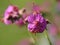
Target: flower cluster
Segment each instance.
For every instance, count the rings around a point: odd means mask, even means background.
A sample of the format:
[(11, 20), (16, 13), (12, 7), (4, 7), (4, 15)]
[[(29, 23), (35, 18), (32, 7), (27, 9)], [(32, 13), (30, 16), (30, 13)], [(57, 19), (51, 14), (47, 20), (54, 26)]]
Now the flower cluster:
[(27, 9), (24, 9), (20, 10), (17, 6), (11, 5), (9, 5), (7, 9), (5, 11), (3, 21), (4, 19), (4, 23), (8, 25), (9, 24), (13, 24), (14, 23), (20, 25), (26, 24), (27, 21), (28, 25), (27, 28), (28, 26), (28, 31), (32, 32), (33, 33), (41, 33), (46, 29), (47, 23), (46, 19), (43, 17), (41, 12), (40, 11), (40, 7), (34, 4), (33, 3), (32, 12), (28, 14), (28, 17), (26, 13), (25, 14), (26, 10)]
[(19, 19), (18, 7), (11, 5), (10, 4), (6, 10), (5, 9), (4, 18), (4, 23), (7, 24), (11, 24), (17, 20)]
[(37, 13), (38, 14), (30, 14), (28, 18), (28, 22), (29, 22), (28, 26), (28, 30), (31, 32), (35, 33), (38, 32), (36, 33), (41, 33), (46, 29), (46, 25), (47, 25), (46, 21), (41, 14)]

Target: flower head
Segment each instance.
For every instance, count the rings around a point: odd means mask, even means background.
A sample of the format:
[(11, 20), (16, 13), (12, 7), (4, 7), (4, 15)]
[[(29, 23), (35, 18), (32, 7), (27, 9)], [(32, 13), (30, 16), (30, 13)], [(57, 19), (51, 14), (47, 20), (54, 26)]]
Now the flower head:
[(5, 10), (4, 17), (4, 23), (6, 24), (10, 24), (19, 19), (20, 17), (18, 11), (19, 10), (18, 7), (17, 7), (13, 5), (9, 5), (7, 9)]
[(23, 18), (20, 18), (19, 20), (15, 22), (16, 24), (20, 26), (24, 25), (24, 23)]
[(36, 13), (40, 13), (40, 7), (34, 3), (33, 4), (32, 10), (38, 12)]
[(47, 25), (46, 21), (42, 15), (39, 14), (41, 13), (38, 13), (34, 14), (30, 14), (28, 17), (28, 22), (29, 22), (28, 26), (28, 30), (33, 33), (41, 33), (46, 29), (46, 25)]

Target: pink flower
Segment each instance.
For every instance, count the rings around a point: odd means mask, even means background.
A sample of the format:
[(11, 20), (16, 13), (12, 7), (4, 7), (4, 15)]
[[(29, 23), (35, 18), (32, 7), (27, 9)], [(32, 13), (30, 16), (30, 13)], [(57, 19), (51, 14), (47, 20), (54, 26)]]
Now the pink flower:
[(12, 20), (14, 20), (14, 17), (18, 18), (19, 16), (18, 11), (18, 7), (17, 7), (13, 5), (9, 5), (7, 9), (5, 10), (4, 17), (4, 23), (8, 25), (8, 24), (12, 24)]
[(38, 12), (36, 13), (40, 13), (40, 7), (34, 3), (33, 4), (32, 10)]
[(47, 23), (44, 17), (39, 13), (35, 14), (30, 14), (28, 17), (28, 30), (33, 33), (41, 33), (46, 29)]
[(23, 18), (20, 18), (19, 20), (15, 22), (18, 26), (20, 26), (24, 25), (24, 23)]

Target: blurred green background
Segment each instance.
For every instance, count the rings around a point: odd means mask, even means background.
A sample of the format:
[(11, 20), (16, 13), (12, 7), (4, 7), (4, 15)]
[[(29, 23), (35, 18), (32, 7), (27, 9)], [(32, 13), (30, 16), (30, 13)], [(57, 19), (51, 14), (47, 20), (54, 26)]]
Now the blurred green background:
[[(26, 26), (20, 27), (16, 26), (15, 24), (9, 25), (5, 25), (5, 24), (0, 22), (0, 45), (12, 45), (18, 41), (24, 38), (30, 37), (29, 33), (28, 35), (27, 27)], [(20, 9), (21, 8), (28, 4), (29, 1), (29, 3), (32, 2), (30, 3), (34, 2), (38, 4), (40, 4), (44, 2), (44, 1), (48, 1), (46, 0), (0, 0), (0, 17), (4, 17), (3, 16), (5, 10), (8, 6), (8, 4), (9, 6), (11, 2), (13, 5), (17, 5)], [(52, 4), (53, 9), (54, 8), (54, 4), (55, 4), (54, 0), (49, 0)], [(51, 11), (53, 12), (54, 11), (51, 7)]]

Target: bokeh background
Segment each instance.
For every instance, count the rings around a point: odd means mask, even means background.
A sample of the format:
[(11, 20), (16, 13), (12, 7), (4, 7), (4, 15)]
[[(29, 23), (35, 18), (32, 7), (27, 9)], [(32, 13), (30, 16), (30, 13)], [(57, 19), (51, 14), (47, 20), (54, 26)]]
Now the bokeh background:
[[(35, 2), (36, 4), (41, 5), (43, 7), (44, 7), (43, 10), (49, 12), (47, 15), (45, 15), (46, 18), (49, 19), (52, 23), (56, 22), (54, 25), (56, 24), (58, 26), (58, 29), (60, 27), (60, 23), (58, 24), (57, 21), (55, 19), (56, 19), (56, 16), (58, 18), (59, 17), (59, 20), (57, 19), (58, 21), (60, 21), (60, 17), (56, 15), (56, 10), (55, 8), (57, 3), (56, 0), (0, 0), (0, 18), (2, 18), (4, 14), (5, 9), (8, 7), (8, 5), (13, 4), (13, 5), (17, 5), (21, 9), (21, 8), (26, 7), (26, 6), (29, 7), (30, 4), (33, 2)], [(27, 27), (26, 25), (22, 27), (22, 26), (19, 27), (19, 26), (16, 25), (15, 24), (11, 24), (11, 25), (6, 25), (4, 23), (0, 22), (0, 45), (15, 45), (19, 41), (25, 38), (30, 38), (31, 36), (30, 32), (28, 32)], [(45, 40), (47, 40), (46, 36), (45, 36), (46, 35), (45, 32), (41, 34), (37, 34), (37, 36), (36, 37), (39, 37), (40, 36), (40, 38), (43, 38), (43, 40), (40, 41), (38, 41), (42, 43), (40, 45), (44, 45), (45, 44), (45, 45), (49, 45), (49, 42), (47, 41), (47, 44), (46, 44), (45, 43), (43, 44), (43, 42), (46, 42)], [(60, 30), (58, 31), (59, 33), (57, 34), (58, 35), (57, 37), (58, 37), (57, 39), (59, 39), (60, 34), (59, 34), (60, 32), (59, 32)], [(53, 38), (57, 36), (53, 36)], [(48, 32), (50, 32), (49, 30)], [(47, 3), (47, 2), (49, 2)], [(49, 14), (49, 13), (51, 13)], [(59, 25), (59, 26), (58, 25)], [(54, 33), (54, 32), (53, 32)], [(55, 32), (56, 33), (56, 32)], [(55, 35), (55, 34), (54, 34)], [(51, 37), (52, 38), (52, 37)], [(54, 40), (55, 40), (55, 39)]]

